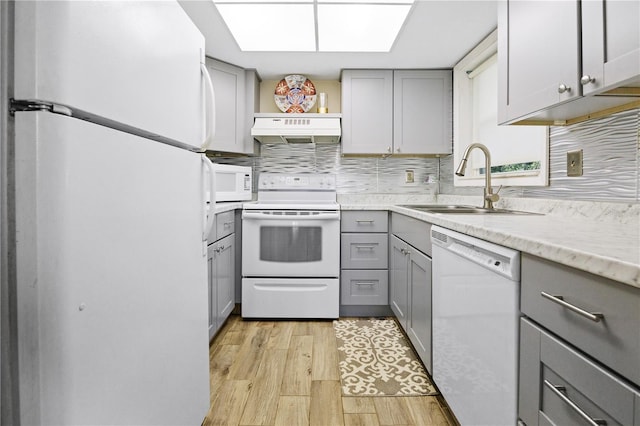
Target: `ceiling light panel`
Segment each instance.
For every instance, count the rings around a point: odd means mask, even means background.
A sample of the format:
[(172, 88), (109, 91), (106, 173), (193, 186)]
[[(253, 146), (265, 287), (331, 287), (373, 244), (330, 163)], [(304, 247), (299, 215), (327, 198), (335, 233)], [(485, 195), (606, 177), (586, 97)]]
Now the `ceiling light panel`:
[(410, 5), (414, 3), (414, 0), (317, 0), (317, 4), (399, 4)]
[(214, 2), (219, 12), (242, 51), (316, 51), (315, 38), (314, 7), (313, 0), (283, 1), (276, 3), (270, 3), (265, 0), (252, 1), (252, 3), (243, 2), (236, 0)]
[(334, 0), (330, 2), (318, 2), (317, 8), (318, 18), (318, 40), (319, 51), (332, 52), (389, 52), (412, 6), (405, 1), (400, 4), (390, 4), (389, 0), (381, 4), (374, 4), (370, 1), (355, 4), (354, 0), (348, 3)]

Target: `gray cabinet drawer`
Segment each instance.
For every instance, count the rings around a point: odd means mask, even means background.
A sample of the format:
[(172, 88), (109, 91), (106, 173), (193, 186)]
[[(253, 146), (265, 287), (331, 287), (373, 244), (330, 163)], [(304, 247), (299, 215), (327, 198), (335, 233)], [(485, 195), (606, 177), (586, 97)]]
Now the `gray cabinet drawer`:
[(381, 232), (386, 233), (388, 230), (388, 215), (386, 211), (343, 211), (341, 217), (341, 232)]
[(235, 214), (233, 210), (225, 212), (216, 214), (216, 236), (215, 240), (218, 240), (234, 232), (235, 228)]
[(638, 389), (631, 386), (561, 340), (543, 330), (524, 318), (521, 322), (521, 367), (523, 358), (527, 361), (526, 368), (521, 368), (520, 379), (519, 416), (529, 426), (540, 424), (586, 424), (578, 412), (580, 410), (593, 419), (605, 420), (607, 425), (640, 425), (640, 419), (636, 417), (635, 406), (639, 396)]
[[(636, 384), (640, 386), (640, 289), (613, 281), (529, 255), (523, 253), (521, 269), (521, 308), (522, 312), (551, 331)], [(597, 322), (589, 319), (569, 306), (562, 306), (562, 302), (579, 308), (588, 313), (601, 313), (604, 317)], [(560, 296), (562, 300), (550, 299), (550, 296)]]
[(429, 256), (433, 255), (432, 254), (430, 235), (431, 224), (414, 218), (397, 213), (392, 213), (391, 218), (391, 230), (394, 235), (418, 249)]
[(341, 303), (345, 305), (388, 305), (388, 275), (386, 270), (343, 270), (341, 273)]
[(388, 265), (388, 234), (369, 234), (343, 233), (341, 236), (341, 269), (386, 269)]

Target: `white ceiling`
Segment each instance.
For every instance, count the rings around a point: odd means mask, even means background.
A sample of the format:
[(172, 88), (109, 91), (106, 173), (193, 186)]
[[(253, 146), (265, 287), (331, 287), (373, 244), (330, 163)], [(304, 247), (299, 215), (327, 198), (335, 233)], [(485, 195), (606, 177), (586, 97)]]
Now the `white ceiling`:
[[(179, 0), (182, 6), (206, 38), (206, 54), (217, 59), (246, 68), (255, 68), (263, 79), (272, 80), (280, 79), (289, 74), (302, 74), (313, 80), (338, 80), (342, 68), (451, 68), (470, 50), (497, 26), (497, 0), (417, 0), (391, 51), (387, 53), (338, 53), (316, 52), (241, 52), (212, 2), (208, 0)], [(295, 37), (295, 19), (286, 16), (283, 21), (272, 23), (282, 27), (283, 37)]]

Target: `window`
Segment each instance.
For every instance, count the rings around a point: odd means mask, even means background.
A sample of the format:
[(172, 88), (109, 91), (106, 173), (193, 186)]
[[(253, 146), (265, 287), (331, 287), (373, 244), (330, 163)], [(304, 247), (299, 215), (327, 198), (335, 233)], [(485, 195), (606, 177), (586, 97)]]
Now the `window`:
[[(511, 126), (497, 126), (498, 93), (497, 29), (485, 39), (454, 67), (454, 168), (458, 165), (466, 147), (472, 143), (485, 144), (491, 153), (492, 179), (497, 185), (514, 186), (548, 186), (548, 127), (515, 125)], [(483, 186), (485, 175), (485, 158), (481, 151), (475, 150), (470, 154), (465, 177), (454, 176), (455, 186)]]

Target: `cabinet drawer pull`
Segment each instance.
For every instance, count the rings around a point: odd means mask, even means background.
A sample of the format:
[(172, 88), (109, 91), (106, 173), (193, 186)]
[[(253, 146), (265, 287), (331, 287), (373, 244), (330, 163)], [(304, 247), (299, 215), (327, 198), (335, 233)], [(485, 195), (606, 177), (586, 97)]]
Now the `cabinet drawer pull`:
[(589, 312), (583, 309), (569, 303), (564, 300), (563, 296), (557, 295), (551, 295), (545, 292), (541, 292), (541, 296), (544, 298), (560, 305), (567, 309), (572, 311), (594, 322), (598, 322), (604, 319), (604, 315), (599, 312)]
[(361, 286), (374, 286), (375, 284), (375, 282), (373, 281), (359, 281), (354, 283), (356, 284), (354, 285)]
[(228, 228), (235, 222), (224, 222), (224, 225), (223, 223), (224, 228)]
[(606, 420), (600, 419), (595, 419), (590, 416), (582, 409), (575, 403), (569, 398), (565, 395), (564, 391), (567, 390), (562, 386), (557, 386), (553, 384), (547, 380), (544, 380), (544, 384), (557, 396), (580, 416), (591, 426), (606, 426), (607, 424)]
[(356, 221), (358, 224), (363, 223), (373, 223), (376, 221), (372, 220), (356, 220)]
[(370, 244), (372, 245), (355, 245), (355, 248), (358, 250), (365, 249), (372, 250), (374, 249), (376, 245), (374, 244)]

